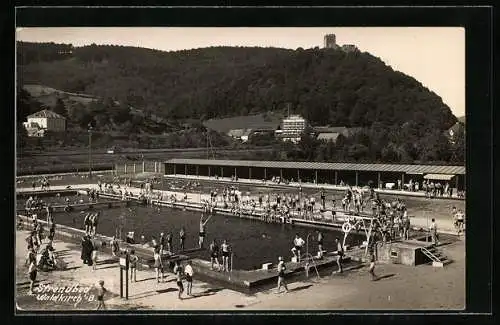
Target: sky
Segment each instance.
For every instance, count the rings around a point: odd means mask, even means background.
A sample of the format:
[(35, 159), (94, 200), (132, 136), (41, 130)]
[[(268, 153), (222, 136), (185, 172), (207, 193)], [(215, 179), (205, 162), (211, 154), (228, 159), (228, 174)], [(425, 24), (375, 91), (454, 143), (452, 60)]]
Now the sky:
[(217, 46), (247, 46), (274, 47), (295, 49), (299, 47), (305, 48), (323, 47), (323, 37), (327, 34), (335, 34), (338, 45), (354, 44), (361, 50), (378, 57), (394, 69), (413, 77), (442, 98), (444, 103), (448, 105), (456, 117), (465, 116), (465, 29), (458, 27), (307, 27), (256, 28), (252, 27), (231, 28), (219, 27), (210, 28), (162, 27), (124, 27), (116, 28), (92, 27), (76, 27), (72, 28), (58, 27), (56, 28), (18, 28), (16, 32), (17, 41), (67, 43), (77, 46), (89, 45), (93, 43), (100, 45), (108, 44), (134, 46), (169, 51)]

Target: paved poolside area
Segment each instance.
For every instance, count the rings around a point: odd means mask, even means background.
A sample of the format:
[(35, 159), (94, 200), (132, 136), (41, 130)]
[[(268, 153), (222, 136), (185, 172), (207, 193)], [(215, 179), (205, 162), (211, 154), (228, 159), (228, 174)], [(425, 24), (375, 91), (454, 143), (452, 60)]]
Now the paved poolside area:
[(289, 284), (290, 293), (276, 294), (273, 289), (266, 289), (255, 294), (249, 295), (224, 288), (220, 286), (199, 281), (195, 279), (193, 287), (193, 297), (181, 300), (177, 299), (177, 290), (174, 274), (167, 274), (166, 282), (157, 284), (152, 271), (148, 269), (142, 269), (137, 272), (137, 282), (130, 283), (128, 301), (119, 297), (119, 270), (117, 260), (104, 253), (100, 253), (98, 267), (96, 271), (81, 262), (79, 246), (61, 241), (54, 241), (54, 247), (67, 266), (63, 271), (39, 272), (40, 288), (48, 291), (50, 287), (78, 286), (91, 288), (89, 292), (79, 303), (48, 300), (54, 295), (50, 291), (45, 300), (41, 294), (28, 295), (28, 282), (24, 260), (26, 256), (26, 247), (24, 239), (27, 235), (27, 231), (16, 231), (16, 299), (18, 308), (24, 310), (93, 310), (97, 305), (95, 300), (89, 300), (89, 295), (95, 294), (95, 285), (98, 280), (105, 280), (105, 286), (109, 291), (105, 300), (108, 309), (124, 310), (207, 310), (214, 311), (237, 310), (290, 310), (294, 309), (309, 310), (408, 309), (463, 309), (465, 305), (465, 241), (462, 240), (443, 247), (443, 251), (454, 261), (443, 268), (434, 268), (428, 264), (415, 267), (389, 264), (377, 264), (376, 272), (380, 278), (378, 281), (371, 281), (366, 267), (340, 275), (327, 275), (320, 278), (298, 279)]

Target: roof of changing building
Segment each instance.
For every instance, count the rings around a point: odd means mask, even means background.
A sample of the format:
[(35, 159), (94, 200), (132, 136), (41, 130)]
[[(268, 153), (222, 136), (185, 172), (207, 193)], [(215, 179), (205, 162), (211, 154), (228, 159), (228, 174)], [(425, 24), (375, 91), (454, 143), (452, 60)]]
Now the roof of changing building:
[(49, 118), (66, 119), (65, 117), (50, 110), (45, 109), (43, 110), (42, 110), (27, 116), (27, 118)]
[(349, 163), (307, 162), (275, 161), (259, 161), (237, 160), (222, 160), (200, 159), (185, 159), (175, 158), (167, 161), (165, 163), (176, 164), (203, 165), (218, 166), (245, 167), (277, 168), (327, 170), (361, 171), (384, 172), (393, 172), (413, 174), (442, 174), (465, 175), (465, 166), (450, 166), (428, 165), (392, 164), (371, 164)]

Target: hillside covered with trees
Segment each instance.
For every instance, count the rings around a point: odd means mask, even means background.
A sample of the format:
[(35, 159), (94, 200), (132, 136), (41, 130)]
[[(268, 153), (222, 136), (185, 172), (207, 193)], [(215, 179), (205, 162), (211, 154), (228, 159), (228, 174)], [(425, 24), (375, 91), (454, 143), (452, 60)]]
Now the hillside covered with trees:
[[(89, 120), (94, 121), (97, 129), (119, 131), (130, 134), (168, 132), (178, 132), (180, 127), (200, 123), (208, 119), (246, 115), (271, 111), (283, 113), (289, 105), (292, 113), (302, 114), (313, 126), (320, 125), (363, 127), (366, 131), (362, 135), (342, 142), (344, 155), (343, 160), (373, 159), (380, 161), (431, 161), (454, 162), (456, 155), (443, 133), (457, 121), (441, 98), (414, 79), (392, 69), (371, 54), (330, 49), (298, 49), (217, 47), (171, 52), (119, 46), (96, 46), (74, 47), (68, 44), (48, 44), (18, 43), (18, 81), (20, 86), (27, 84), (39, 84), (73, 93), (83, 93), (102, 99), (96, 104), (81, 105), (75, 109), (65, 109), (64, 113), (83, 128)], [(295, 148), (287, 151), (286, 159), (294, 157)], [(131, 114), (130, 107), (136, 108), (141, 114)], [(141, 126), (153, 121), (148, 129)], [(336, 159), (334, 155), (327, 155), (328, 159)]]

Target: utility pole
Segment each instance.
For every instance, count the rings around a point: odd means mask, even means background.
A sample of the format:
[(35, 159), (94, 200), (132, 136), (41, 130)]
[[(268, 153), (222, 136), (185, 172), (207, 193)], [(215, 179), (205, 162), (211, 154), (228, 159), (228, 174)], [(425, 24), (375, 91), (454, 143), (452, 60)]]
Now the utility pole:
[(93, 178), (92, 177), (92, 140), (92, 128), (93, 130), (91, 123), (88, 124), (89, 142), (89, 179)]

